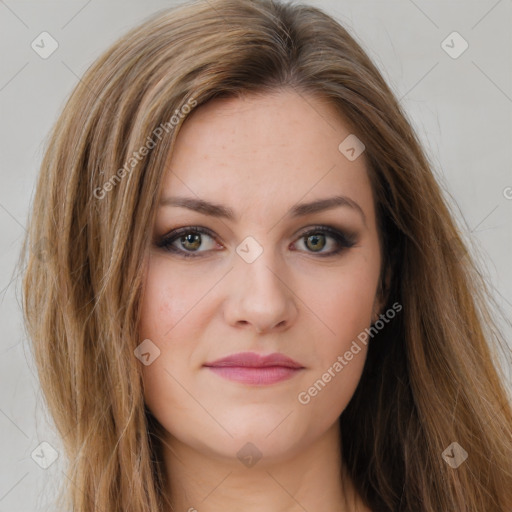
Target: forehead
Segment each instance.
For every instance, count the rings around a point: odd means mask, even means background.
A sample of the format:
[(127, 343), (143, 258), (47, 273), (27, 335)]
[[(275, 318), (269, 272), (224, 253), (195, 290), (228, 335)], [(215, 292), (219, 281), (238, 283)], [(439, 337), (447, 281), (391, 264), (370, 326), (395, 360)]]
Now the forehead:
[(184, 123), (178, 136), (163, 184), (163, 194), (195, 196), (227, 204), (237, 212), (264, 211), (279, 215), (279, 206), (288, 207), (302, 200), (306, 201), (337, 194), (343, 194), (364, 205), (369, 215), (373, 215), (373, 197), (363, 154), (352, 162), (343, 155), (337, 146), (351, 134), (350, 127), (331, 105), (316, 97), (299, 94), (291, 90), (283, 90), (273, 94), (217, 99), (197, 108)]

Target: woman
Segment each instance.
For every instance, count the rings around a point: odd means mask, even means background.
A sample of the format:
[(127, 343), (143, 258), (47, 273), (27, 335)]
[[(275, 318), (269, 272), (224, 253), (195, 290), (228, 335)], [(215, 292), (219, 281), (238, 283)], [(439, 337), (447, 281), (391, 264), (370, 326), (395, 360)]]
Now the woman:
[(316, 8), (257, 0), (221, 0), (189, 4), (157, 14), (121, 39), (89, 69), (73, 93), (55, 127), (42, 165), (26, 247), (40, 247), (40, 240), (51, 241), (47, 254), (29, 250), (24, 287), (24, 308), (44, 392), (70, 461), (65, 505), (76, 511), (260, 510), (399, 511), (500, 511), (512, 509), (512, 413), (491, 343), (497, 335), (486, 306), (484, 289), (417, 140), (391, 91), (365, 53), (339, 24)]

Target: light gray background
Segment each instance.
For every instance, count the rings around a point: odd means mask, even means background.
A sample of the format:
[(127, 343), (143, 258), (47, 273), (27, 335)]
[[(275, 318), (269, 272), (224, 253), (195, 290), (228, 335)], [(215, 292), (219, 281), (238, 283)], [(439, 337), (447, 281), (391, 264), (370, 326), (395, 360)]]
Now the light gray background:
[[(510, 226), (512, 214), (512, 69), (511, 42), (512, 0), (440, 1), (416, 0), (322, 0), (309, 2), (323, 8), (347, 26), (372, 57), (399, 98), (422, 141), (460, 222), (467, 227), (468, 237), (485, 261), (484, 272), (498, 302), (508, 318), (512, 310), (512, 232)], [(0, 41), (2, 60), (0, 75), (0, 220), (1, 234), (0, 257), (0, 285), (2, 338), (0, 348), (0, 372), (2, 383), (0, 394), (0, 512), (52, 510), (51, 501), (59, 480), (64, 478), (60, 459), (44, 471), (31, 459), (31, 453), (44, 440), (60, 450), (59, 440), (52, 430), (45, 410), (25, 338), (20, 311), (19, 281), (13, 270), (17, 261), (44, 142), (67, 97), (91, 62), (123, 33), (157, 10), (172, 6), (174, 2), (161, 0), (85, 1), (34, 1), (0, 0)], [(32, 50), (31, 43), (43, 31), (49, 32), (59, 43), (58, 50), (45, 61)], [(460, 57), (453, 59), (442, 49), (441, 42), (454, 31), (458, 31), (470, 46)], [(510, 340), (510, 327), (504, 329)]]

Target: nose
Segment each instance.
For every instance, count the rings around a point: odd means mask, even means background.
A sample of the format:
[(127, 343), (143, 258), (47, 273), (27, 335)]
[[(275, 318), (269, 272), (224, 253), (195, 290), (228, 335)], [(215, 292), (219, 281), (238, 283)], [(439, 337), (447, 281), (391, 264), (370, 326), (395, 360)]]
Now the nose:
[(234, 271), (230, 272), (230, 276), (228, 297), (225, 303), (225, 320), (234, 327), (250, 329), (259, 334), (286, 330), (294, 323), (298, 312), (296, 301), (296, 295), (293, 290), (293, 279), (290, 273), (286, 271), (283, 263), (278, 264), (277, 259), (271, 256), (271, 251), (264, 251), (262, 255), (252, 263), (248, 263), (241, 259), (236, 262)]

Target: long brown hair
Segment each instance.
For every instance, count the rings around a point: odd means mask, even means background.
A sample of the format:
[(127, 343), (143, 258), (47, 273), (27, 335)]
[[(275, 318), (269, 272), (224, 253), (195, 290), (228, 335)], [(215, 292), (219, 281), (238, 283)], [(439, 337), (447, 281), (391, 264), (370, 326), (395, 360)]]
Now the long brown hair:
[[(344, 463), (365, 503), (374, 511), (457, 512), (496, 512), (512, 509), (512, 413), (494, 351), (499, 334), (492, 321), (484, 282), (464, 247), (464, 243), (418, 141), (399, 104), (368, 56), (341, 25), (317, 8), (262, 0), (214, 0), (192, 3), (158, 13), (120, 39), (89, 68), (70, 97), (53, 130), (42, 163), (24, 251), (24, 312), (44, 395), (63, 442), (69, 464), (63, 496), (76, 512), (104, 511), (163, 512), (166, 494), (159, 427), (144, 406), (140, 364), (133, 351), (140, 342), (137, 331), (145, 256), (166, 163), (188, 111), (216, 97), (269, 92), (288, 87), (305, 97), (312, 94), (327, 101), (348, 121), (364, 144), (386, 255), (382, 286), (389, 304), (403, 304), (403, 311), (371, 341), (360, 385), (340, 419)], [(455, 441), (469, 454), (467, 460), (455, 469), (444, 460), (441, 453)]]

